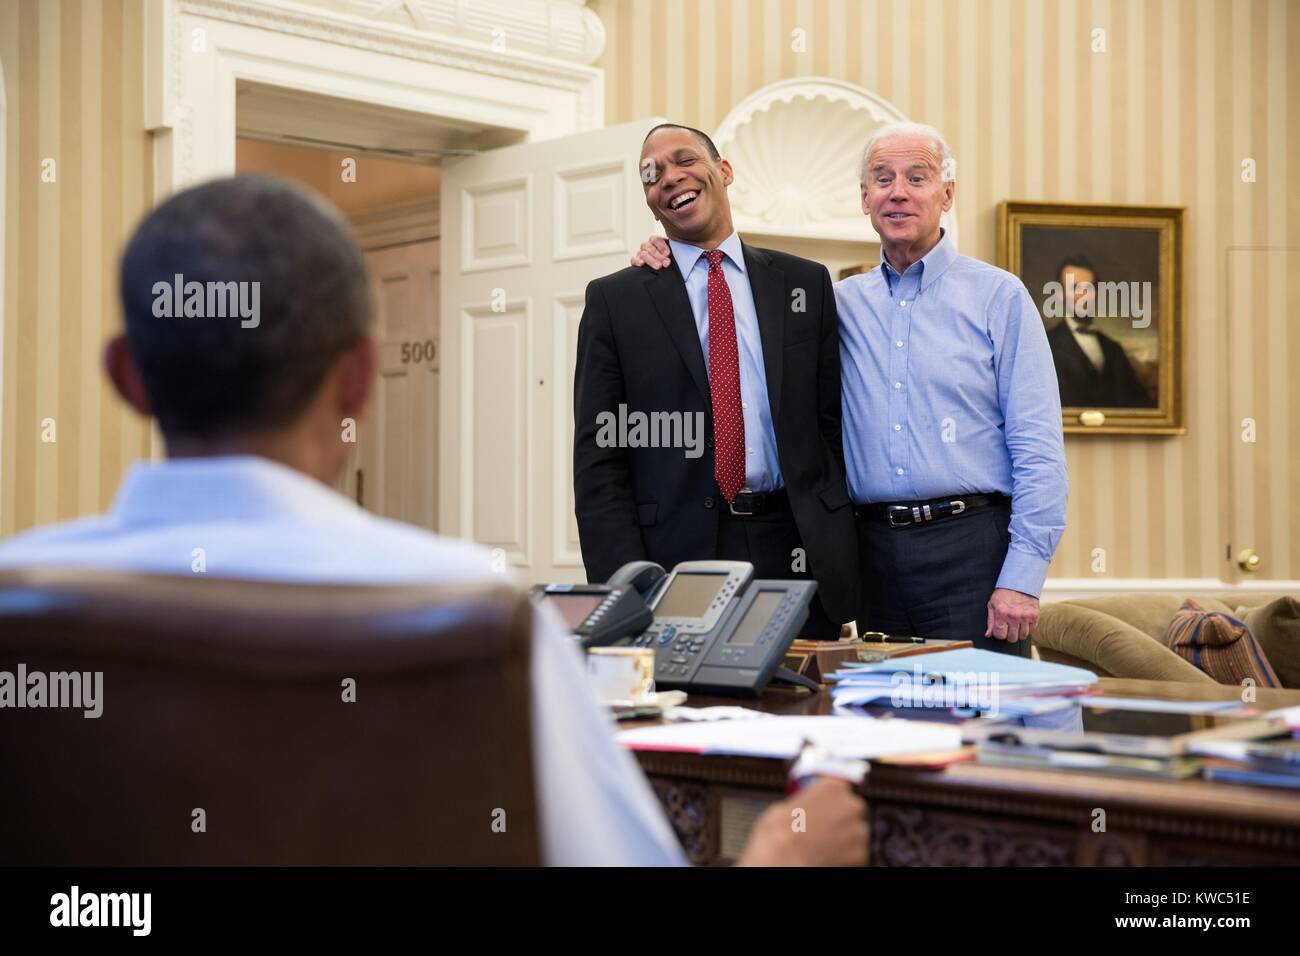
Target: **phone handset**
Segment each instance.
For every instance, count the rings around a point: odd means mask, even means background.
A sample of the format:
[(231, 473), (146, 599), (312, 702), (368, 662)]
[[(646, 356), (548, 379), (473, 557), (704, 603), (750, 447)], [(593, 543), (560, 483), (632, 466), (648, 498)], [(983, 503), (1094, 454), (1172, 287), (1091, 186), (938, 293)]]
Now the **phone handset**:
[(649, 597), (655, 586), (667, 576), (665, 569), (656, 563), (642, 560), (630, 562), (617, 569), (607, 582), (608, 585), (617, 587), (630, 586), (649, 604)]

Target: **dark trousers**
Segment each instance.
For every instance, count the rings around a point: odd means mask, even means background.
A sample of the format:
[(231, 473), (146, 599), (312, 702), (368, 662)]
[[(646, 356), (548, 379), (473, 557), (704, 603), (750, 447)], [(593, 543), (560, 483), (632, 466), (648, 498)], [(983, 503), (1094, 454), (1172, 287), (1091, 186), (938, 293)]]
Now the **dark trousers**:
[(893, 529), (883, 517), (857, 518), (863, 585), (864, 610), (858, 629), (901, 635), (973, 641), (975, 647), (1026, 657), (1030, 656), (1031, 641), (1009, 642), (986, 636), (988, 606), (1009, 547), (1010, 502), (976, 507), (964, 514)]
[[(804, 571), (791, 570), (797, 559), (796, 549), (802, 549), (802, 542), (792, 513), (787, 509), (775, 513), (743, 517), (730, 515), (724, 500), (719, 499), (722, 510), (719, 515), (717, 560), (747, 561), (754, 565), (756, 579), (788, 579), (811, 580), (806, 555), (798, 564)], [(840, 634), (840, 624), (830, 620), (822, 606), (820, 596), (815, 595), (811, 604), (809, 618), (800, 632), (800, 638), (819, 640), (835, 640)]]

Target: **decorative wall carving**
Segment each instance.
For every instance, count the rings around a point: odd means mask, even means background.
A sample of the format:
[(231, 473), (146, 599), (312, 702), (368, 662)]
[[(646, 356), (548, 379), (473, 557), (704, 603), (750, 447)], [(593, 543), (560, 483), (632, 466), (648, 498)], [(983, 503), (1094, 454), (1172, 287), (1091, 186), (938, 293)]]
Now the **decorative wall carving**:
[[(820, 239), (879, 242), (874, 230), (861, 209), (859, 168), (862, 150), (871, 131), (880, 125), (908, 119), (895, 106), (870, 91), (840, 80), (814, 77), (784, 80), (762, 88), (738, 104), (722, 121), (714, 137), (721, 154), (732, 162), (737, 177), (729, 192), (736, 226), (741, 233)], [(952, 239), (956, 241), (956, 207), (942, 219)]]

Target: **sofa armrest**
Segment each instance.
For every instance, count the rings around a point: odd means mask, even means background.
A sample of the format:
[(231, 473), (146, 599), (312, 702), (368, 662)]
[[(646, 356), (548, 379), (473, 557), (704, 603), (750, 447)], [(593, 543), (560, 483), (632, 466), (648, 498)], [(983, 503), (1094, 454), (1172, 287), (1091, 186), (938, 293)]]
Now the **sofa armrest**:
[(1043, 606), (1034, 640), (1043, 659), (1083, 666), (1103, 676), (1132, 679), (1214, 683), (1212, 678), (1137, 628), (1101, 611), (1069, 603), (1054, 603)]

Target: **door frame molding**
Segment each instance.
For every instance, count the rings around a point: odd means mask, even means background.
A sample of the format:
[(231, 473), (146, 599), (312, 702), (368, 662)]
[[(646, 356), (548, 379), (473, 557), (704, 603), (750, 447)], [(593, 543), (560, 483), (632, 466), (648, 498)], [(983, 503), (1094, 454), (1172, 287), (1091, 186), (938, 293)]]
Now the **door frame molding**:
[[(281, 0), (149, 0), (146, 17), (145, 126), (155, 138), (155, 167), (158, 198), (206, 179), (235, 172), (236, 81), (245, 81), (394, 108), (438, 118), (518, 132), (528, 142), (599, 127), (603, 122), (603, 70), (589, 65), (470, 41), (464, 38)], [(510, 15), (503, 14), (503, 29), (510, 30)], [(519, 7), (521, 33), (526, 7)]]
[[(572, 0), (516, 0), (492, 8), (492, 24), (507, 37), (530, 38), (512, 43), (483, 42), (483, 25), (462, 9), (448, 26), (433, 26), (409, 3), (401, 5), (412, 25), (373, 17), (373, 5), (357, 0), (340, 0), (333, 8), (281, 0), (147, 0), (145, 23), (145, 126), (153, 141), (155, 202), (195, 183), (235, 173), (237, 83), (251, 82), (482, 127), (494, 127), (529, 143), (602, 127), (604, 122), (604, 70), (590, 65), (604, 49), (604, 32), (596, 13)], [(446, 443), (455, 432), (448, 421), (462, 412), (456, 403), (442, 403), (439, 419), (441, 459), (453, 451)], [(539, 37), (536, 27), (539, 14), (551, 27)], [(154, 429), (153, 455), (161, 455), (161, 438)], [(458, 512), (458, 502), (444, 500), (444, 506)], [(442, 493), (456, 495), (454, 484)]]

